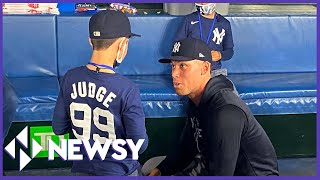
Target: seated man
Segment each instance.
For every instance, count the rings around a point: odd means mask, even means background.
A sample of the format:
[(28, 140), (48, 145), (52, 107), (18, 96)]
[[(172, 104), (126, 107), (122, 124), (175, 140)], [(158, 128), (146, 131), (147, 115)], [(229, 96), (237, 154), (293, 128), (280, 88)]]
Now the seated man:
[(273, 145), (267, 135), (245, 103), (234, 93), (232, 84), (225, 76), (221, 75), (211, 78), (210, 72), (212, 63), (211, 50), (204, 41), (189, 37), (175, 43), (171, 57), (159, 60), (160, 63), (172, 63), (172, 71), (173, 85), (177, 94), (189, 97), (189, 106), (187, 112), (187, 121), (179, 142), (159, 165), (151, 171), (150, 175), (187, 175), (233, 176), (231, 175), (250, 176), (279, 175), (278, 169), (277, 158)]

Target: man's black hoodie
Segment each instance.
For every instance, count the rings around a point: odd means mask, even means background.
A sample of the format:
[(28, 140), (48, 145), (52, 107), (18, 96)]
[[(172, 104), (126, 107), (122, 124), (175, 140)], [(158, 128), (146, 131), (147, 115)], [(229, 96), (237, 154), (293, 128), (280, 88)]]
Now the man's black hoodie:
[(183, 169), (191, 163), (195, 156), (199, 154), (203, 157), (205, 168), (204, 175), (217, 176), (228, 176), (237, 175), (244, 176), (255, 175), (259, 176), (274, 175), (279, 175), (276, 153), (270, 140), (264, 130), (257, 121), (248, 107), (237, 95), (233, 93), (233, 84), (225, 77), (221, 75), (209, 80), (207, 84), (198, 106), (197, 106), (189, 100), (189, 104), (187, 112), (187, 121), (179, 141), (176, 147), (172, 147), (172, 151), (168, 154), (166, 158), (158, 167), (162, 175), (171, 175)]

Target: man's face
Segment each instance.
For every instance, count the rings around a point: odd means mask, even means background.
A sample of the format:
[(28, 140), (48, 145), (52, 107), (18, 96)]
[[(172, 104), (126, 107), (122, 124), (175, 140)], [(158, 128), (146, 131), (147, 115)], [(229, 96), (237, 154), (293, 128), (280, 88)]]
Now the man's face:
[(188, 95), (193, 93), (198, 90), (199, 84), (200, 84), (201, 72), (201, 66), (203, 63), (203, 61), (195, 60), (191, 60), (193, 61), (172, 61), (172, 71), (173, 85), (177, 94), (180, 95)]

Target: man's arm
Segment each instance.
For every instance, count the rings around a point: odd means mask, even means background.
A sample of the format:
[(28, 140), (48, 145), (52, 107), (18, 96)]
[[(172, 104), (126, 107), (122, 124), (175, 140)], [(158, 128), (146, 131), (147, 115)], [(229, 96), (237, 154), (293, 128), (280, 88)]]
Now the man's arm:
[(70, 116), (69, 115), (67, 111), (66, 105), (64, 102), (63, 88), (62, 87), (64, 84), (64, 79), (63, 79), (61, 84), (60, 91), (55, 107), (53, 116), (52, 123), (53, 132), (57, 135), (62, 135), (68, 133), (70, 133), (72, 129)]
[(225, 37), (223, 41), (223, 51), (221, 53), (221, 61), (225, 61), (231, 59), (233, 57), (234, 53), (233, 47), (234, 47), (232, 32), (231, 26), (229, 20), (228, 22), (225, 33)]
[(123, 122), (125, 126), (126, 134), (128, 139), (132, 139), (134, 143), (137, 143), (139, 139), (143, 139), (145, 140), (139, 151), (139, 154), (143, 153), (146, 149), (148, 145), (148, 137), (146, 132), (145, 123), (145, 117), (140, 97), (139, 89), (135, 87), (130, 92), (127, 97), (127, 99), (125, 103), (125, 107), (123, 113)]
[(235, 169), (240, 148), (240, 144), (242, 133), (246, 123), (247, 119), (245, 113), (239, 108), (233, 105), (227, 105), (217, 109), (208, 116), (208, 126), (209, 130), (212, 134), (208, 135), (209, 161), (209, 175), (220, 176), (233, 176)]
[(197, 151), (195, 142), (192, 133), (191, 123), (187, 120), (186, 124), (183, 130), (178, 143), (173, 147), (171, 147), (171, 149), (165, 160), (161, 162), (161, 164), (157, 167), (160, 171), (161, 175), (164, 176), (172, 175), (182, 170), (188, 166), (192, 161), (196, 155)]

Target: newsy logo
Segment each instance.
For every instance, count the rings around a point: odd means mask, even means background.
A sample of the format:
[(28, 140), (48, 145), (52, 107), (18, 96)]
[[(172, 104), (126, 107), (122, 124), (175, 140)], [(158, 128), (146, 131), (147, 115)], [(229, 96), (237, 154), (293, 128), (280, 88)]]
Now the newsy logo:
[[(6, 152), (14, 159), (15, 159), (15, 151), (16, 153), (15, 144), (16, 140), (22, 144), (26, 149), (30, 148), (28, 146), (28, 126), (27, 126), (5, 147)], [(20, 172), (38, 153), (42, 150), (42, 146), (39, 144), (33, 139), (32, 140), (32, 156), (30, 157), (21, 149), (19, 150), (20, 154), (19, 166)]]
[[(97, 153), (103, 161), (105, 159), (111, 146), (117, 153), (113, 153), (111, 157), (116, 160), (124, 160), (127, 156), (127, 150), (123, 146), (127, 145), (130, 149), (132, 153), (132, 160), (138, 160), (138, 153), (145, 139), (139, 139), (136, 144), (130, 139), (122, 140), (124, 139), (117, 139), (113, 140), (107, 139), (104, 143), (100, 143), (97, 139), (91, 147), (91, 145), (88, 139), (67, 139), (69, 135), (59, 136), (53, 135), (52, 128), (48, 126), (49, 127), (31, 127), (31, 136), (30, 140), (31, 144), (31, 152), (32, 156), (30, 157), (21, 149), (19, 149), (20, 155), (19, 163), (20, 167), (20, 172), (34, 157), (48, 157), (48, 160), (54, 160), (54, 157), (60, 156), (64, 160), (83, 160), (83, 154), (75, 154), (80, 151), (80, 145), (84, 145), (83, 146), (89, 159), (92, 160)], [(6, 152), (14, 159), (16, 150), (15, 145), (16, 140), (22, 144), (28, 150), (28, 125), (5, 147)]]

